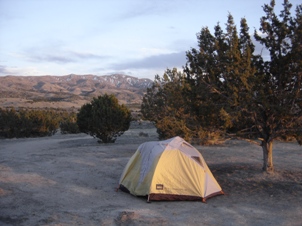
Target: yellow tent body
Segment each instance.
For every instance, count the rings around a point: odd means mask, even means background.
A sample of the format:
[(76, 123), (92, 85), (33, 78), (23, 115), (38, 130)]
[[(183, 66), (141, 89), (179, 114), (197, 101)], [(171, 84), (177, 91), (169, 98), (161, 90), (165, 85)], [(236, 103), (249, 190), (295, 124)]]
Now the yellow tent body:
[(148, 196), (148, 201), (157, 200), (200, 200), (205, 202), (207, 198), (217, 195), (223, 194), (221, 187), (217, 182), (199, 151), (183, 139), (179, 137), (175, 137), (170, 139), (162, 141), (153, 141), (144, 143), (139, 146), (137, 150), (128, 162), (121, 176), (119, 183), (119, 188), (124, 191), (136, 196)]

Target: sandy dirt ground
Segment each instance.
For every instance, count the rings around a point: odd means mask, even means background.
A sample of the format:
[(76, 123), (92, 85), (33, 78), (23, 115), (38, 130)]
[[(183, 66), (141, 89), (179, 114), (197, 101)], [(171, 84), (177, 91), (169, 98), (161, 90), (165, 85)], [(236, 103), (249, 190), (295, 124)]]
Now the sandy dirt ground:
[(115, 144), (98, 144), (96, 140), (84, 134), (72, 135), (65, 135), (57, 134), (51, 137), (20, 139), (0, 139), (0, 225), (63, 225), (196, 225), (273, 225), (289, 225), (294, 226), (302, 225), (302, 148), (296, 143), (289, 143), (275, 142), (274, 147), (274, 158), (275, 172), (272, 176), (262, 172), (262, 152), (261, 147), (242, 141), (234, 140), (219, 146), (196, 146), (201, 152), (217, 180), (226, 194), (208, 199), (207, 203), (186, 201), (166, 201), (147, 203), (145, 198), (133, 196), (122, 191), (116, 192), (119, 178), (126, 164), (141, 142), (157, 139), (156, 130), (149, 126), (143, 126), (135, 125), (115, 142)]

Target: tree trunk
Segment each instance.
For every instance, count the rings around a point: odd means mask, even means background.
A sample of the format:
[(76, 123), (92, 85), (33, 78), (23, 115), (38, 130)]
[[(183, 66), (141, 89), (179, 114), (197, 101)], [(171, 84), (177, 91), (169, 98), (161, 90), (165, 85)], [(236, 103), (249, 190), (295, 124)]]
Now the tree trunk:
[(264, 141), (262, 141), (263, 157), (263, 171), (265, 171), (269, 173), (272, 173), (274, 171), (273, 162), (273, 141), (268, 142)]

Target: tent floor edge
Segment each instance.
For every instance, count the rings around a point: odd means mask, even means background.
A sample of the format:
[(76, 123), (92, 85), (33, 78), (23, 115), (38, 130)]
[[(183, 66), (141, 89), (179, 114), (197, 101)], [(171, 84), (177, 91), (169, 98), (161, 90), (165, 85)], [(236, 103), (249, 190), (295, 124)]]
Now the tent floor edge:
[(199, 196), (180, 195), (170, 194), (164, 194), (151, 193), (148, 197), (149, 201), (203, 201), (203, 198)]
[(221, 195), (222, 195), (226, 194), (221, 190), (221, 191), (213, 193), (212, 194), (207, 196), (203, 199), (205, 199), (205, 201), (210, 198)]

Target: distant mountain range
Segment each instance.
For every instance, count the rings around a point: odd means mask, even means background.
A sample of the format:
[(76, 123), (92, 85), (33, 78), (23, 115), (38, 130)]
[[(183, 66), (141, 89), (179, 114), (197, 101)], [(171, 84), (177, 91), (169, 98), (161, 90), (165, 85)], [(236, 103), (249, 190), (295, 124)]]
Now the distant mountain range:
[(118, 74), (100, 76), (92, 75), (79, 75), (72, 74), (64, 76), (8, 76), (0, 77), (0, 107), (19, 107), (42, 108), (78, 108), (89, 101), (94, 97), (105, 94), (113, 94), (118, 98), (119, 103), (136, 105), (141, 103), (143, 95), (148, 87), (151, 87), (153, 81), (149, 79), (142, 79), (126, 75)]

